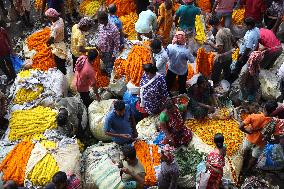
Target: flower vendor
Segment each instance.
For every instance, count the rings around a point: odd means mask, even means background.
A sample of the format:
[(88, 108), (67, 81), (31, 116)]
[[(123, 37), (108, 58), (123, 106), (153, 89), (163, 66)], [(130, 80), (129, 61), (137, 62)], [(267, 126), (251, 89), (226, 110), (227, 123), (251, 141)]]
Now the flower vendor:
[(117, 9), (115, 4), (111, 4), (111, 6), (110, 4), (108, 8), (109, 16), (108, 14), (109, 21), (115, 25), (116, 25), (116, 26), (120, 33), (120, 45), (123, 45), (124, 43), (124, 35), (122, 22), (116, 14)]
[(1, 48), (0, 55), (0, 67), (1, 69), (8, 78), (9, 82), (10, 83), (14, 82), (13, 81), (16, 77), (16, 75), (10, 56), (12, 53), (12, 45), (9, 36), (7, 32), (4, 28), (3, 24), (5, 23), (1, 22), (0, 29), (0, 50)]
[(235, 40), (229, 28), (223, 28), (221, 25), (219, 18), (215, 17), (212, 17), (209, 22), (209, 23), (212, 27), (218, 31), (215, 37), (216, 44), (212, 43), (208, 43), (218, 52), (217, 57), (218, 55), (218, 59), (215, 60), (211, 77), (211, 79), (216, 86), (218, 85), (222, 73), (223, 71), (224, 76), (223, 78), (228, 81), (230, 82), (231, 80), (231, 72), (230, 67), (232, 60), (232, 55), (233, 45), (235, 45)]
[(185, 126), (184, 120), (181, 112), (182, 112), (186, 111), (186, 107), (180, 105), (177, 108), (172, 99), (168, 99), (166, 102), (164, 111), (160, 114), (160, 130), (164, 132), (166, 136), (163, 142), (163, 143), (167, 144), (171, 144), (175, 146), (175, 147), (179, 147), (183, 145), (187, 145), (191, 140), (192, 138), (192, 134), (190, 130)]
[(87, 112), (86, 108), (82, 102), (77, 98), (75, 97), (64, 97), (66, 98), (61, 98), (57, 103), (56, 101), (56, 106), (59, 111), (58, 115), (57, 116), (57, 123), (58, 127), (62, 129), (64, 134), (69, 137), (77, 136), (79, 139), (83, 139), (83, 133), (86, 128), (87, 122)]
[(277, 59), (281, 54), (283, 49), (282, 50), (282, 46), (280, 40), (278, 39), (273, 31), (265, 28), (260, 28), (260, 37), (259, 42), (264, 48), (260, 50), (265, 51), (263, 59), (261, 63), (260, 62), (260, 67), (264, 68), (265, 69), (270, 69), (273, 65)]
[(113, 110), (110, 111), (105, 119), (104, 132), (105, 130), (106, 135), (111, 136), (113, 141), (118, 144), (122, 145), (134, 142), (133, 141), (137, 136), (136, 124), (135, 119), (131, 110), (129, 106), (124, 103), (123, 101), (118, 100), (114, 102), (114, 106)]
[(245, 0), (245, 17), (247, 18), (249, 17), (254, 19), (256, 23), (257, 26), (261, 26), (264, 15), (265, 12), (267, 7), (266, 6), (266, 2), (262, 0)]
[(146, 11), (142, 11), (139, 15), (139, 17), (136, 23), (135, 24), (135, 30), (138, 34), (138, 39), (141, 40), (142, 40), (142, 35), (146, 37), (151, 39), (153, 34), (156, 32), (157, 28), (157, 17), (153, 11), (154, 11), (154, 7), (151, 5), (149, 5)]
[(210, 176), (208, 181), (206, 189), (219, 189), (222, 184), (223, 170), (223, 168), (225, 165), (226, 148), (224, 145), (224, 137), (222, 134), (218, 133), (219, 134), (215, 134), (214, 138), (214, 142), (216, 146), (216, 148), (211, 152), (207, 155), (206, 165), (206, 169), (210, 172)]
[(17, 0), (15, 1), (14, 2), (15, 10), (18, 12), (22, 19), (25, 25), (25, 26), (29, 27), (33, 27), (33, 26), (30, 20), (31, 4), (30, 0)]
[(158, 73), (165, 76), (166, 74), (166, 67), (169, 60), (168, 54), (162, 46), (162, 44), (161, 40), (157, 39), (155, 39), (151, 42), (150, 46), (153, 54), (154, 61), (154, 65), (155, 64), (158, 70)]
[(238, 76), (241, 71), (242, 68), (247, 62), (251, 53), (252, 52), (258, 48), (258, 43), (260, 36), (259, 27), (258, 29), (255, 25), (255, 22), (253, 18), (246, 18), (244, 22), (247, 29), (247, 31), (244, 37), (244, 39), (240, 47), (239, 57), (233, 70), (233, 74), (235, 78), (232, 80), (235, 80)]
[(92, 24), (92, 20), (90, 18), (86, 17), (85, 17), (81, 19), (80, 19), (79, 23), (74, 25), (72, 28), (71, 39), (71, 47), (70, 45), (72, 55), (73, 63), (73, 70), (75, 69), (75, 65), (79, 56), (80, 56), (87, 52), (86, 48), (85, 50), (86, 42), (86, 37), (85, 37), (87, 33), (91, 28)]
[(169, 68), (166, 77), (166, 79), (168, 91), (170, 91), (176, 79), (177, 74), (178, 75), (179, 89), (179, 94), (183, 94), (186, 93), (186, 83), (188, 72), (188, 61), (194, 64), (195, 60), (195, 59), (186, 45), (186, 34), (182, 31), (177, 31), (173, 39), (172, 44), (168, 45), (166, 49), (167, 52), (170, 60), (169, 63)]
[(216, 14), (219, 18), (221, 21), (221, 18), (223, 18), (225, 23), (224, 22), (224, 26), (227, 28), (230, 28), (232, 23), (232, 14), (235, 3), (236, 5), (237, 0), (216, 0), (213, 6), (212, 11), (213, 15), (215, 12)]
[(151, 64), (147, 64), (143, 65), (144, 73), (144, 74), (141, 79), (140, 86), (140, 102), (138, 110), (139, 109), (143, 109), (142, 113), (145, 112), (149, 114), (150, 115), (154, 115), (158, 114), (163, 110), (163, 106), (164, 102), (168, 96), (168, 93), (166, 83), (164, 76), (157, 73), (157, 69), (156, 66), (150, 63)]
[(97, 42), (96, 44), (100, 52), (100, 56), (102, 60), (104, 65), (104, 70), (108, 73), (109, 77), (112, 71), (115, 59), (114, 56), (118, 56), (117, 55), (121, 49), (120, 42), (120, 33), (116, 26), (109, 21), (107, 13), (103, 11), (99, 11), (98, 14), (98, 20), (99, 24), (97, 34)]
[(42, 3), (42, 11), (41, 15), (43, 20), (44, 12), (46, 10), (46, 6), (47, 4), (47, 8), (52, 8), (56, 10), (57, 12), (61, 14), (62, 18), (65, 18), (65, 5), (63, 0), (43, 0)]
[(170, 43), (170, 33), (173, 26), (173, 13), (172, 15), (173, 9), (173, 4), (171, 0), (165, 0), (159, 7), (158, 24), (158, 30), (157, 34), (161, 35), (163, 40), (163, 44), (166, 45)]
[(170, 146), (168, 144), (164, 146), (161, 152), (161, 170), (158, 176), (158, 185), (159, 189), (176, 189), (177, 187), (177, 181), (179, 177), (179, 168), (177, 163), (175, 160), (173, 150), (174, 152), (174, 148)]
[[(257, 160), (261, 154), (263, 150), (263, 148), (266, 142), (263, 138), (262, 131), (265, 127), (271, 120), (271, 114), (274, 110), (275, 105), (274, 104), (274, 103), (269, 102), (265, 104), (263, 113), (256, 114), (252, 114), (246, 117), (244, 121), (242, 121), (239, 125), (240, 130), (247, 134), (247, 136), (243, 143), (244, 154), (244, 158), (245, 158), (244, 162), (249, 162), (248, 163), (244, 163), (243, 167), (244, 169), (243, 170), (244, 174), (248, 173), (255, 166), (257, 162)], [(252, 151), (251, 153), (251, 157), (248, 161), (250, 150)]]
[(188, 95), (190, 99), (189, 106), (190, 113), (195, 117), (193, 118), (200, 119), (198, 120), (205, 118), (208, 114), (209, 113), (213, 113), (215, 110), (214, 106), (218, 105), (217, 104), (217, 103), (214, 90), (211, 85), (205, 77), (201, 75), (202, 76), (198, 76), (197, 83), (191, 86), (188, 91)]
[(197, 7), (194, 6), (194, 0), (183, 0), (184, 4), (185, 5), (181, 5), (175, 14), (175, 22), (179, 29), (180, 30), (184, 31), (187, 35), (193, 35), (195, 26), (195, 21), (196, 15), (200, 15), (201, 14), (201, 10)]
[(66, 69), (65, 64), (67, 56), (67, 51), (66, 46), (64, 42), (64, 23), (63, 19), (59, 17), (60, 15), (55, 9), (51, 8), (49, 8), (45, 13), (45, 14), (52, 23), (50, 37), (47, 43), (52, 49), (52, 53), (53, 53), (56, 65), (59, 70), (60, 70), (65, 76), (67, 72)]
[(75, 73), (73, 81), (72, 80), (73, 85), (80, 94), (80, 96), (85, 106), (88, 108), (91, 103), (92, 103), (92, 99), (91, 99), (89, 90), (91, 86), (92, 87), (96, 96), (97, 100), (101, 101), (100, 100), (100, 97), (97, 91), (96, 82), (95, 78), (96, 74), (92, 65), (95, 61), (98, 55), (98, 54), (97, 50), (90, 50), (88, 54), (88, 56), (83, 55), (79, 57), (76, 63), (75, 69)]
[(125, 145), (122, 150), (123, 152), (124, 159), (122, 163), (123, 166), (121, 170), (122, 176), (121, 175), (122, 180), (124, 183), (124, 188), (127, 189), (143, 189), (144, 185), (145, 177), (145, 170), (143, 166), (136, 156), (136, 151), (134, 147)]

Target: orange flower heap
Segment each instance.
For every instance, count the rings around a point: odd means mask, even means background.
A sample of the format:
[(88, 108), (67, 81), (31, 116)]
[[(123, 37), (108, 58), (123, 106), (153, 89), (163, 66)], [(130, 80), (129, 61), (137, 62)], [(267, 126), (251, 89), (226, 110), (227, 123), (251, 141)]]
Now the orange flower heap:
[(196, 2), (198, 7), (203, 11), (209, 13), (211, 12), (211, 4), (210, 0), (197, 0)]
[(4, 175), (3, 175), (2, 179), (5, 181), (11, 180), (15, 181), (18, 185), (23, 185), (24, 181), (25, 175), (26, 166), (30, 156), (31, 152), (34, 147), (33, 143), (29, 141), (30, 142), (23, 141), (15, 146), (13, 150), (8, 154), (2, 162), (0, 166), (0, 171), (2, 171)]
[[(145, 185), (150, 186), (152, 186), (156, 184), (157, 180), (155, 173), (155, 171), (154, 166), (158, 166), (160, 163), (160, 156), (158, 152), (158, 146), (154, 145), (149, 145), (144, 141), (137, 141), (136, 143), (135, 141), (134, 148), (136, 149), (136, 153), (138, 158), (144, 167), (146, 173), (145, 180)], [(152, 157), (151, 154), (151, 147), (152, 149)]]
[(96, 87), (100, 88), (105, 87), (107, 87), (109, 84), (109, 80), (110, 82), (109, 78), (106, 74), (102, 73), (102, 72), (100, 68), (100, 59), (98, 56), (93, 64), (93, 67), (95, 71), (96, 85)]
[(116, 73), (115, 77), (116, 79), (121, 78), (124, 74), (125, 76), (125, 70), (126, 60), (122, 59), (116, 59), (114, 63), (115, 75)]
[(188, 73), (187, 80), (191, 79), (194, 75), (194, 70), (191, 64), (188, 64)]
[(48, 28), (46, 28), (42, 30), (34, 33), (27, 38), (27, 43), (29, 50), (35, 50), (36, 52), (35, 56), (33, 58), (33, 63), (32, 68), (34, 69), (38, 69), (46, 71), (50, 68), (51, 68), (55, 67), (55, 63), (53, 55), (51, 49), (46, 44), (50, 36), (50, 29)]
[(136, 6), (134, 1), (132, 0), (106, 0), (106, 2), (107, 6), (111, 4), (115, 4), (117, 8), (117, 14), (120, 18), (120, 16), (128, 15), (130, 11), (131, 12), (136, 12)]
[(215, 55), (211, 52), (207, 53), (204, 48), (199, 48), (197, 52), (196, 65), (196, 72), (199, 73), (199, 72), (203, 74), (205, 77), (209, 77), (212, 71), (213, 66), (214, 62)]

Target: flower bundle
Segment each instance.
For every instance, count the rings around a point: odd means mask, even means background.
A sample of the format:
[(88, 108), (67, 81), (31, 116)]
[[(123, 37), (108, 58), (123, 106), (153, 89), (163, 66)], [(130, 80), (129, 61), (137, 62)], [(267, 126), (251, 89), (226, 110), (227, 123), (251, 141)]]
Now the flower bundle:
[(210, 0), (197, 0), (196, 3), (199, 8), (203, 11), (209, 13), (211, 12), (211, 4)]
[(202, 19), (200, 15), (197, 15), (195, 21), (196, 36), (195, 37), (196, 41), (200, 44), (203, 44), (206, 40), (205, 29), (204, 25), (202, 21)]
[(187, 80), (191, 79), (194, 75), (194, 70), (191, 64), (188, 64), (188, 71)]
[(79, 11), (82, 15), (89, 16), (90, 16), (90, 17), (95, 15), (101, 4), (100, 2), (91, 0), (85, 0), (80, 4)]
[(182, 5), (179, 3), (174, 1), (173, 9), (175, 13), (180, 7)]
[(26, 102), (30, 102), (36, 99), (40, 96), (44, 89), (42, 85), (37, 85), (35, 88), (35, 90), (32, 89), (20, 88), (17, 92), (13, 101), (16, 104), (21, 104), (21, 105), (25, 103)]
[(56, 128), (56, 112), (51, 109), (51, 108), (39, 106), (37, 107), (32, 109), (26, 110), (17, 110), (13, 112), (12, 113), (9, 126), (10, 128), (9, 139), (12, 140), (17, 140), (25, 137), (26, 136), (37, 135), (43, 133), (47, 129), (51, 129)]
[(24, 70), (18, 73), (18, 77), (22, 79), (25, 78), (29, 78), (31, 74), (30, 71), (31, 70)]
[(34, 6), (37, 11), (41, 10), (42, 9), (43, 1), (44, 0), (35, 0)]
[(107, 6), (111, 4), (115, 4), (117, 8), (117, 14), (120, 18), (120, 16), (128, 15), (130, 11), (131, 12), (136, 12), (136, 8), (135, 1), (131, 0), (106, 0), (106, 2)]
[(46, 154), (43, 159), (40, 160), (35, 166), (30, 173), (29, 172), (28, 178), (33, 184), (34, 185), (39, 186), (43, 186), (50, 182), (51, 182), (52, 178), (53, 177), (55, 173), (59, 171), (59, 167), (58, 167), (57, 163), (54, 158), (51, 154)]
[(242, 143), (244, 135), (242, 131), (240, 131), (238, 126), (239, 126), (237, 121), (233, 119), (223, 120), (218, 120), (207, 119), (200, 121), (194, 120), (190, 120), (186, 122), (186, 126), (189, 128), (199, 137), (207, 144), (213, 147), (215, 146), (213, 139), (215, 134), (217, 133), (221, 133), (223, 134), (225, 139), (225, 143), (227, 147), (227, 154), (230, 156), (234, 155), (238, 151), (240, 146)]
[(203, 74), (205, 77), (209, 77), (212, 71), (213, 66), (214, 62), (215, 55), (211, 52), (207, 53), (204, 48), (199, 48), (197, 52), (196, 65), (196, 72), (199, 73), (199, 72)]
[(122, 21), (124, 32), (128, 35), (128, 39), (132, 40), (136, 39), (136, 34), (137, 36), (135, 29), (135, 23), (136, 23), (138, 19), (138, 15), (134, 12), (131, 12), (130, 14), (123, 16), (120, 17), (121, 22)]
[(51, 48), (48, 47), (46, 43), (48, 40), (50, 36), (50, 30), (49, 28), (45, 28), (45, 29), (36, 32), (31, 35), (27, 38), (27, 44), (29, 49), (31, 50), (35, 50), (36, 52), (35, 56), (31, 59), (33, 60), (32, 68), (35, 69), (39, 68), (38, 69), (46, 71), (50, 68), (51, 68), (55, 67), (55, 63), (54, 58), (52, 53)]
[(243, 22), (245, 18), (245, 8), (239, 8), (241, 9), (237, 9), (233, 11), (232, 16), (232, 22), (237, 25), (241, 25)]
[(126, 79), (127, 81), (131, 81), (135, 86), (139, 86), (140, 85), (140, 81), (144, 71), (143, 70), (143, 64), (147, 64), (152, 63), (151, 52), (147, 47), (139, 45), (134, 45), (131, 50), (129, 54), (125, 66), (124, 64)]
[(124, 59), (118, 58), (120, 59), (116, 59), (114, 63), (115, 75), (116, 78), (121, 78), (124, 74), (125, 76), (125, 66), (127, 62), (125, 59)]
[[(149, 145), (144, 141), (136, 141), (134, 145), (135, 150), (136, 148), (136, 153), (138, 158), (144, 167), (146, 173), (145, 180), (145, 184), (148, 186), (152, 186), (156, 184), (157, 180), (156, 176), (155, 175), (155, 171), (154, 166), (159, 165), (160, 159), (160, 155), (159, 155), (157, 147), (152, 147), (156, 145)], [(151, 148), (152, 150), (152, 156), (151, 153)]]
[(108, 76), (107, 75), (107, 74), (102, 73), (101, 69), (100, 68), (100, 59), (98, 56), (93, 64), (93, 67), (95, 71), (96, 85), (96, 87), (100, 88), (105, 87), (107, 87), (109, 84), (110, 80)]
[(237, 61), (238, 60), (239, 52), (240, 51), (238, 47), (232, 54), (232, 59), (233, 61)]
[(15, 181), (18, 185), (23, 185), (24, 181), (25, 175), (26, 166), (30, 156), (31, 152), (34, 147), (33, 143), (29, 141), (23, 141), (16, 145), (13, 150), (9, 153), (1, 163), (0, 167), (0, 171), (2, 171), (4, 175), (3, 175), (2, 179), (5, 181), (11, 180)]

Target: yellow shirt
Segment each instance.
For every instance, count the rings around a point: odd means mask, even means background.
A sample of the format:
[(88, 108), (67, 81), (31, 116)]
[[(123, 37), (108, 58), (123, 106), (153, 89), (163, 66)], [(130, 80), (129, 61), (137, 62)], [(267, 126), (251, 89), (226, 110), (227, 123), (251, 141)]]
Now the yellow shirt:
[(80, 46), (84, 46), (86, 45), (86, 41), (85, 34), (79, 29), (77, 24), (76, 24), (72, 27), (71, 40), (71, 51), (72, 55), (76, 56), (74, 57), (78, 57), (83, 54), (81, 52), (80, 54), (79, 48)]

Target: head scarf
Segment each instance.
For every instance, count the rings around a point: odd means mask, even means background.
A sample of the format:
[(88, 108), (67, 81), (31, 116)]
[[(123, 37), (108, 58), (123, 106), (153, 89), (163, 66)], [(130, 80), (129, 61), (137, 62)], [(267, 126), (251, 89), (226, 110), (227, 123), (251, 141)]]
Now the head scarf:
[(78, 25), (79, 28), (85, 26), (91, 25), (92, 21), (91, 18), (87, 17), (82, 18), (79, 22)]
[(169, 146), (171, 145), (166, 144), (163, 148), (162, 150), (164, 155), (165, 155), (168, 161), (172, 162), (174, 160), (174, 156), (173, 151), (174, 151), (174, 147)]
[(49, 17), (55, 18), (60, 16), (60, 15), (55, 9), (51, 8), (49, 8), (45, 13), (46, 16)]
[(182, 45), (184, 45), (186, 42), (186, 37), (184, 32), (182, 31), (177, 31), (174, 36), (173, 40), (172, 41), (173, 44), (177, 44), (178, 43)]

